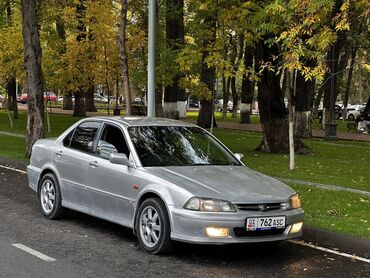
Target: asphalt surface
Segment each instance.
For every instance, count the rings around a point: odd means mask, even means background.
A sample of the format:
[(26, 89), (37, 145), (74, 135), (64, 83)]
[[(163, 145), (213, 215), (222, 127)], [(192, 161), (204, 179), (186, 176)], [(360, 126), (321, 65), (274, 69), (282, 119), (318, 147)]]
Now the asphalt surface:
[[(0, 168), (0, 277), (156, 277), (370, 277), (370, 264), (287, 242), (279, 244), (264, 244), (217, 246), (207, 246), (184, 244), (178, 244), (175, 251), (170, 255), (164, 256), (149, 255), (141, 251), (130, 229), (75, 212), (70, 212), (63, 220), (53, 221), (45, 219), (41, 214), (35, 195), (27, 186), (26, 175)], [(55, 262), (46, 262), (13, 246), (12, 244), (22, 244), (55, 259)]]

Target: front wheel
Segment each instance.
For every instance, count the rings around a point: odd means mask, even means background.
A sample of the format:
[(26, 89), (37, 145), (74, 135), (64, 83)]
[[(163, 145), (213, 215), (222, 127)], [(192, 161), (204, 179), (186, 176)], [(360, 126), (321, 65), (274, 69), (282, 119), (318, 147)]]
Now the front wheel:
[(348, 120), (353, 121), (354, 119), (354, 115), (353, 114), (349, 114), (348, 116)]
[(45, 217), (51, 219), (57, 219), (62, 217), (66, 213), (66, 209), (62, 207), (61, 203), (62, 201), (61, 194), (58, 181), (56, 177), (53, 173), (48, 173), (43, 176), (41, 180), (38, 195), (42, 212)]
[(170, 238), (170, 224), (168, 215), (167, 210), (164, 204), (160, 199), (156, 198), (151, 198), (144, 201), (140, 206), (138, 212), (138, 217), (136, 223), (136, 229), (139, 243), (142, 249), (147, 252), (151, 254), (161, 254), (169, 252), (172, 248), (173, 243)]

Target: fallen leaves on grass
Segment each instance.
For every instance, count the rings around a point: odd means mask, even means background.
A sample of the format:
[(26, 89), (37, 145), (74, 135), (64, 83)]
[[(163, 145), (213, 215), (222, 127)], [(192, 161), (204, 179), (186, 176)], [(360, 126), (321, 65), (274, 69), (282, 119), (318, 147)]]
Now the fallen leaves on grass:
[(358, 198), (360, 199), (360, 202), (367, 203), (369, 203), (369, 200), (366, 200), (362, 198)]
[(339, 209), (331, 209), (327, 211), (328, 214), (332, 216), (336, 216), (340, 215), (340, 213)]

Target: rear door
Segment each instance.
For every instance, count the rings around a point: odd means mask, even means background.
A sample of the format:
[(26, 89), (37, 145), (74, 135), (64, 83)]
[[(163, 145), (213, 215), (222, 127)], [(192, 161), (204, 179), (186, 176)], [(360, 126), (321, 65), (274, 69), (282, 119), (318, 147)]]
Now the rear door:
[(68, 203), (77, 209), (80, 207), (85, 208), (91, 207), (91, 200), (89, 200), (86, 190), (86, 170), (88, 162), (90, 159), (94, 149), (94, 141), (98, 133), (101, 123), (96, 121), (85, 121), (68, 134), (64, 139), (61, 146), (60, 144), (53, 155), (53, 159), (60, 176), (61, 188), (64, 203)]

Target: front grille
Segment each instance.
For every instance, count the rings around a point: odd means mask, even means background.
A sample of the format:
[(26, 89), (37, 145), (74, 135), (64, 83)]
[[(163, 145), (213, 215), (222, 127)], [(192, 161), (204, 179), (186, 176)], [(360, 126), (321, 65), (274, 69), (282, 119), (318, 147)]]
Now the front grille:
[(233, 229), (234, 231), (235, 236), (240, 237), (254, 237), (269, 236), (280, 235), (284, 233), (285, 229), (280, 229), (262, 230), (252, 231), (248, 231), (244, 228), (237, 227)]
[(261, 204), (236, 204), (236, 208), (237, 206), (238, 210), (245, 211), (264, 211), (262, 212), (269, 211), (278, 210), (282, 209), (286, 209), (286, 203), (263, 203)]

